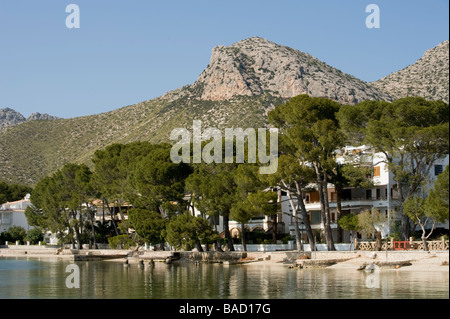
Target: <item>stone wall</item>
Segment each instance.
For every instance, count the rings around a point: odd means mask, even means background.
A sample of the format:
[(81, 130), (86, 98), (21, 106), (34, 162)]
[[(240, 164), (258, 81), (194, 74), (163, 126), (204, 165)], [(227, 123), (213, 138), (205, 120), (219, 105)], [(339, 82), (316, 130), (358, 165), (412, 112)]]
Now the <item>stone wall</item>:
[(211, 263), (228, 261), (230, 262), (234, 262), (247, 257), (247, 252), (221, 252), (211, 251), (209, 252), (179, 252), (181, 261), (190, 261), (197, 262), (195, 261), (201, 262), (213, 262)]

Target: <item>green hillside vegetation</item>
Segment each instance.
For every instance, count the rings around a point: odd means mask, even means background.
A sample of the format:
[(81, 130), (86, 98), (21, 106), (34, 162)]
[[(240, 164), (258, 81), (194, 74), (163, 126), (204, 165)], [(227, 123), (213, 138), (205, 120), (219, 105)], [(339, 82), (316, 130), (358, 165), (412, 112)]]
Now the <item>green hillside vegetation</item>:
[[(95, 151), (114, 143), (127, 143), (136, 141), (163, 142), (169, 142), (170, 132), (175, 128), (191, 128), (193, 120), (202, 120), (203, 129), (211, 126), (220, 128), (233, 127), (267, 127), (266, 111), (286, 101), (268, 94), (255, 97), (239, 97), (226, 101), (205, 101), (193, 98), (191, 94), (186, 95), (173, 101), (169, 98), (159, 98), (129, 106), (106, 113), (69, 119), (49, 121), (32, 121), (8, 128), (0, 133), (0, 179), (9, 182), (33, 185), (41, 179), (69, 162), (91, 165), (91, 159)], [(185, 87), (182, 92), (190, 89)]]
[[(161, 97), (121, 108), (107, 113), (68, 119), (56, 119), (41, 121), (27, 120), (12, 109), (0, 109), (0, 181), (30, 185), (34, 185), (41, 179), (70, 162), (92, 166), (91, 159), (95, 151), (115, 143), (128, 143), (138, 141), (146, 141), (154, 143), (169, 142), (171, 131), (176, 128), (191, 129), (194, 120), (201, 120), (203, 129), (210, 127), (223, 128), (252, 128), (267, 127), (267, 113), (295, 96), (305, 94), (332, 100), (342, 105), (352, 105), (371, 100), (393, 102), (393, 97), (420, 96), (433, 100), (442, 99), (448, 103), (448, 55), (448, 40), (430, 50), (412, 66), (376, 82), (367, 83), (330, 66), (308, 54), (254, 36), (227, 47), (220, 46), (214, 47), (209, 66), (200, 74), (196, 82), (165, 94)], [(418, 81), (427, 81), (427, 85), (409, 85)], [(49, 118), (38, 114), (32, 118)], [(426, 92), (437, 92), (431, 98)], [(402, 94), (396, 95), (397, 90)]]

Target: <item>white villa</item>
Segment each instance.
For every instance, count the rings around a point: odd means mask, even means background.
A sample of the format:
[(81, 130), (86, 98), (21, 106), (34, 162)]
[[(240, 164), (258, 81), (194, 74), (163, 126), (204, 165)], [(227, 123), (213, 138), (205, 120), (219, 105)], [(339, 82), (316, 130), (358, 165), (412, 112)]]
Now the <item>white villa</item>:
[(31, 228), (28, 224), (27, 220), (25, 216), (25, 211), (27, 207), (31, 205), (29, 193), (23, 200), (12, 202), (5, 203), (0, 205), (0, 233), (7, 231), (10, 227), (15, 226), (22, 226), (27, 232)]
[[(362, 153), (363, 164), (373, 168), (372, 178), (374, 187), (370, 189), (360, 188), (346, 188), (342, 194), (341, 203), (342, 214), (351, 213), (357, 214), (365, 210), (370, 210), (375, 207), (382, 213), (386, 214), (390, 220), (399, 220), (397, 213), (400, 205), (399, 195), (395, 188), (394, 176), (385, 163), (383, 154), (370, 152), (366, 147), (346, 147), (338, 161), (344, 162), (344, 155)], [(323, 237), (324, 224), (321, 217), (321, 209), (318, 191), (307, 192), (304, 199), (306, 209), (309, 215), (310, 223), (318, 241), (324, 241)], [(279, 201), (281, 204), (281, 210), (278, 214), (278, 233), (288, 233), (295, 237), (295, 231), (293, 211), (285, 192), (279, 191)], [(333, 184), (328, 184), (328, 197), (330, 202), (331, 216), (331, 226), (334, 238), (337, 238), (337, 203), (336, 190)], [(258, 229), (266, 231), (270, 230), (272, 226), (272, 222), (269, 216), (264, 216), (252, 219), (245, 227), (251, 231)], [(430, 172), (429, 180), (433, 183), (438, 175), (442, 172), (449, 163), (449, 155), (444, 158), (436, 161)], [(240, 233), (241, 224), (231, 221), (229, 223), (232, 234), (237, 237)], [(300, 230), (303, 242), (307, 240), (304, 224), (300, 223)], [(348, 231), (343, 231), (342, 236), (342, 242), (350, 242), (350, 235)], [(436, 228), (450, 229), (448, 221), (444, 224), (437, 224)]]

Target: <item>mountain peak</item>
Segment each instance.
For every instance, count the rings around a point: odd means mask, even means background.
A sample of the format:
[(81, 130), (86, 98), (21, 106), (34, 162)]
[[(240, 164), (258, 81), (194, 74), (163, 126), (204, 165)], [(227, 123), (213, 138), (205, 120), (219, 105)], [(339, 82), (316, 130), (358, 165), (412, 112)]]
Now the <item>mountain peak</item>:
[(0, 108), (0, 129), (5, 128), (10, 126), (14, 126), (28, 121), (39, 120), (56, 120), (61, 118), (52, 116), (47, 114), (35, 113), (31, 114), (27, 119), (20, 113), (12, 109), (7, 107), (8, 108)]
[(276, 97), (289, 98), (302, 94), (320, 97), (327, 97), (341, 103), (354, 104), (362, 100), (375, 99), (391, 100), (390, 96), (371, 87), (366, 83), (340, 71), (315, 58), (308, 54), (270, 41), (259, 37), (253, 37), (238, 42), (228, 47), (220, 45), (213, 48), (210, 63), (197, 80), (191, 87), (198, 95), (201, 100), (219, 101), (232, 99), (237, 96), (259, 96), (268, 93)]
[(62, 118), (52, 116), (46, 113), (42, 114), (38, 112), (34, 112), (36, 113), (32, 113), (26, 120), (28, 121), (39, 120), (57, 120)]
[(10, 126), (16, 125), (26, 121), (22, 114), (19, 113), (12, 109), (7, 107), (8, 108), (1, 108), (0, 111), (0, 129), (5, 127)]
[(393, 73), (377, 81), (371, 83), (372, 86), (385, 92), (391, 95), (397, 99), (400, 98), (413, 95), (417, 96), (421, 96), (429, 100), (442, 100), (449, 104), (449, 41), (447, 40), (426, 51), (422, 57), (413, 64), (403, 69)]

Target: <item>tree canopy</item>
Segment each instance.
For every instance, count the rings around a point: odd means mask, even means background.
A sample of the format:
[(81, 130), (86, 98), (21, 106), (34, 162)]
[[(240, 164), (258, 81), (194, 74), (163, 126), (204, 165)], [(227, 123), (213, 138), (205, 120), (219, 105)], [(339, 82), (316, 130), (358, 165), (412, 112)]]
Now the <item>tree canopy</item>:
[(449, 143), (449, 105), (441, 101), (429, 101), (419, 97), (409, 97), (396, 100), (391, 103), (380, 101), (370, 101), (362, 102), (354, 106), (344, 106), (339, 110), (337, 117), (346, 135), (348, 141), (364, 143), (372, 147), (375, 152), (383, 153), (389, 169), (393, 174), (397, 189), (400, 195), (402, 224), (402, 234), (405, 240), (409, 240), (410, 228), (410, 220), (407, 214), (403, 213), (403, 203), (409, 198), (421, 191), (428, 181), (431, 169), (436, 160), (448, 155)]
[(287, 103), (277, 107), (268, 114), (269, 122), (280, 130), (281, 140), (281, 153), (296, 157), (299, 163), (310, 166), (313, 170), (315, 175), (315, 182), (318, 188), (321, 206), (321, 212), (324, 223), (324, 228), (325, 236), (329, 250), (335, 250), (331, 227), (331, 218), (327, 188), (329, 177), (329, 173), (337, 166), (336, 157), (337, 150), (345, 145), (344, 136), (339, 129), (339, 123), (336, 115), (342, 105), (336, 102), (326, 98), (317, 98), (306, 95), (301, 95), (293, 98)]

